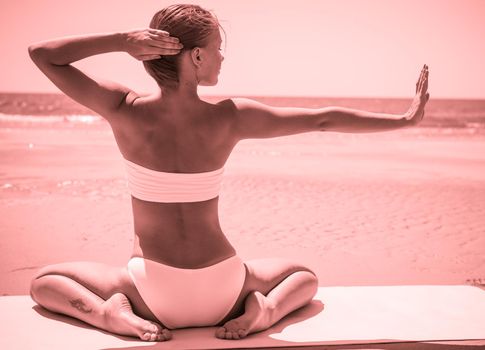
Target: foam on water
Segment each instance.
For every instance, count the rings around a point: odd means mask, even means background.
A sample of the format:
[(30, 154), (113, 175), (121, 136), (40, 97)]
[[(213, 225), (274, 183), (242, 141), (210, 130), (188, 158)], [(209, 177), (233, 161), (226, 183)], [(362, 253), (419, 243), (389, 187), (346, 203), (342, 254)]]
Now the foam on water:
[(0, 113), (0, 122), (27, 124), (51, 124), (62, 123), (85, 124), (93, 124), (102, 122), (103, 120), (100, 116), (87, 115), (67, 115), (63, 116), (55, 115), (42, 116), (38, 115), (12, 115), (4, 114)]

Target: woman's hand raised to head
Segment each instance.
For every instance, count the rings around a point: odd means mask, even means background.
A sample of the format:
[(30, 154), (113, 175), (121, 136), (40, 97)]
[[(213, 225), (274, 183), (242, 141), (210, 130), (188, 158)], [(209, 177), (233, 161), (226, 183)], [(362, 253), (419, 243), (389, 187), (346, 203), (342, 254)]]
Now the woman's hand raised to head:
[(416, 125), (423, 119), (424, 115), (424, 110), (425, 106), (429, 99), (429, 93), (427, 92), (428, 86), (428, 79), (429, 75), (428, 66), (425, 64), (423, 67), (418, 80), (416, 84), (416, 94), (409, 109), (405, 115), (406, 119), (409, 120), (412, 125)]
[(144, 29), (139, 29), (123, 32), (123, 44), (124, 50), (133, 57), (140, 61), (158, 59), (165, 55), (177, 55), (183, 47), (178, 38), (173, 37), (172, 38), (168, 32), (151, 28)]

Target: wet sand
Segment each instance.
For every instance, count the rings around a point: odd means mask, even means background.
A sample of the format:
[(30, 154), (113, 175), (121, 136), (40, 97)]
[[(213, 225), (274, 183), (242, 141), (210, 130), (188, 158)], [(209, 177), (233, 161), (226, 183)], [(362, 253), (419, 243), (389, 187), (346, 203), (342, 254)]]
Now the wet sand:
[[(485, 283), (485, 138), (481, 135), (467, 135), (445, 130), (409, 129), (377, 134), (312, 133), (265, 140), (244, 140), (235, 149), (227, 163), (219, 201), (221, 226), (243, 260), (272, 256), (287, 257), (302, 262), (316, 271), (322, 286), (431, 284), (468, 284)], [(29, 281), (36, 269), (43, 265), (66, 261), (89, 260), (121, 265), (127, 263), (133, 242), (130, 198), (126, 188), (121, 157), (108, 126), (52, 127), (48, 125), (37, 127), (0, 125), (0, 251), (1, 295), (27, 294)]]

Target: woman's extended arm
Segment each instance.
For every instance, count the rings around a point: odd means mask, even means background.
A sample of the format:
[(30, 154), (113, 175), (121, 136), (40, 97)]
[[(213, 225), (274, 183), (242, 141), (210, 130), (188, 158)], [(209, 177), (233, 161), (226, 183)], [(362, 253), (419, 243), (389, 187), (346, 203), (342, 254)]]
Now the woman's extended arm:
[(261, 103), (246, 99), (233, 99), (237, 112), (236, 129), (240, 139), (251, 138), (263, 138), (283, 136), (312, 131), (331, 131), (356, 133), (386, 131), (415, 125), (420, 122), (424, 114), (424, 108), (429, 98), (427, 91), (428, 83), (428, 69), (425, 64), (416, 85), (416, 95), (408, 111), (403, 114), (391, 114), (377, 113), (341, 107), (327, 107), (318, 109), (270, 107)]
[(66, 37), (40, 42), (32, 45), (28, 48), (30, 56), (34, 62), (45, 75), (61, 90), (73, 99), (98, 113), (108, 119), (123, 103), (131, 90), (117, 83), (96, 80), (88, 76), (78, 69), (72, 66), (71, 63), (90, 56), (109, 52), (124, 51), (139, 60), (146, 60), (158, 58), (162, 55), (170, 55), (177, 54), (180, 50), (181, 46), (176, 38), (171, 38), (167, 32), (149, 28), (145, 29), (133, 30), (119, 33), (82, 35)]

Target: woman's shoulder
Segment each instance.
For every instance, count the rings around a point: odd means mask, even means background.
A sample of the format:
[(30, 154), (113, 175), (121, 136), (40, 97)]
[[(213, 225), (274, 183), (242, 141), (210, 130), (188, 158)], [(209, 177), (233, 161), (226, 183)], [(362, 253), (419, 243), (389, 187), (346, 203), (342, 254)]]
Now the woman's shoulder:
[(230, 97), (232, 98), (227, 98), (216, 103), (216, 105), (226, 109), (234, 115), (236, 115), (242, 110), (249, 107), (255, 108), (268, 107), (263, 104), (255, 100), (249, 98), (241, 97)]
[(237, 126), (242, 120), (247, 119), (246, 115), (251, 113), (265, 111), (271, 107), (257, 101), (253, 99), (242, 97), (231, 97), (217, 102), (216, 106), (222, 110), (223, 114), (229, 117)]
[(243, 97), (232, 97), (224, 99), (216, 103), (218, 105), (225, 105), (233, 107), (231, 108), (236, 108), (240, 105), (248, 103), (258, 103), (254, 100), (249, 98)]
[(245, 97), (232, 97), (218, 102), (222, 105), (226, 106), (231, 109), (234, 113), (238, 113), (247, 109), (266, 109), (271, 107), (253, 99)]
[(237, 108), (231, 98), (225, 98), (227, 99), (220, 100), (216, 102), (210, 103), (211, 107), (213, 108), (217, 115), (226, 117), (227, 118), (233, 118), (237, 112)]

